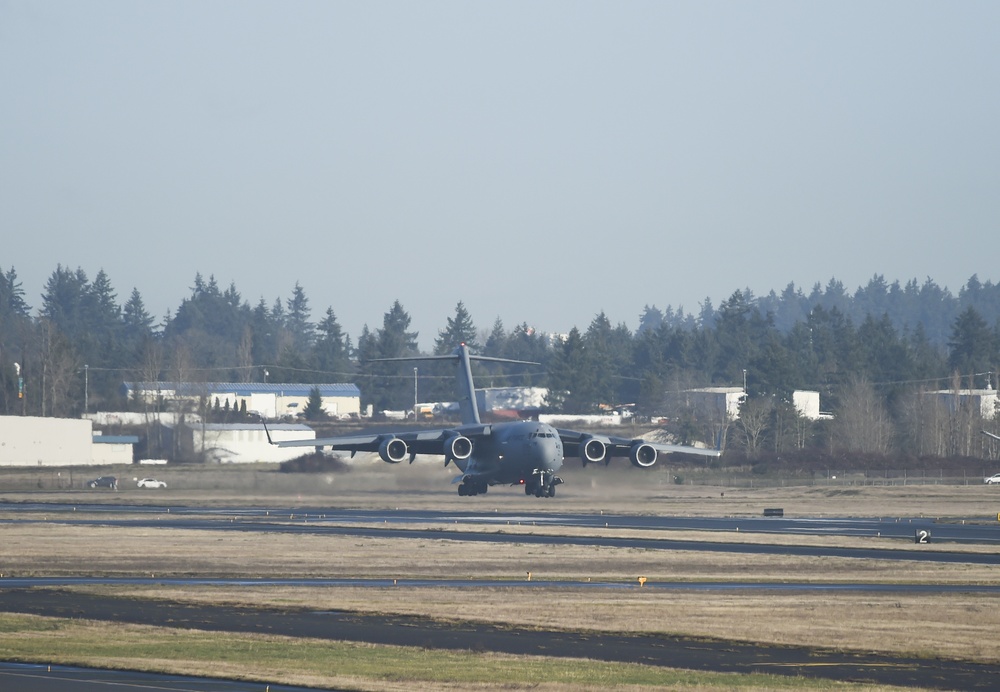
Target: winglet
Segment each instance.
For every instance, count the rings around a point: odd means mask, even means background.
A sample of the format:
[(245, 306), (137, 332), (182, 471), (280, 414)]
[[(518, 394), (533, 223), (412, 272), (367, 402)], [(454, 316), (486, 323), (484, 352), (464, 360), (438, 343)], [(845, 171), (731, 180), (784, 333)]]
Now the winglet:
[(268, 443), (272, 445), (276, 445), (275, 444), (271, 437), (265, 421), (262, 415), (260, 419), (264, 429)]

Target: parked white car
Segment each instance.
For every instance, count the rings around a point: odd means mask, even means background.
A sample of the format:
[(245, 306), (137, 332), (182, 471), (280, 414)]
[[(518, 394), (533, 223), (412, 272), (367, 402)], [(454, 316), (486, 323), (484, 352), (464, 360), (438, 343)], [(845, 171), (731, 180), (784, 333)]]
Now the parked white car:
[(1000, 473), (994, 475), (984, 479), (984, 484), (1000, 484)]
[(138, 488), (165, 488), (168, 486), (165, 482), (158, 480), (154, 478), (144, 478), (137, 481)]

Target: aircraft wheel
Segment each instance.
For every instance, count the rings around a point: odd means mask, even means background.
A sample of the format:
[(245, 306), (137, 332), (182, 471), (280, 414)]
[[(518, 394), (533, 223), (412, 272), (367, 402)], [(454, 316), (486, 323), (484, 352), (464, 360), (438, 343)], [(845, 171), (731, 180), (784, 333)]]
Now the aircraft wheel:
[(468, 494), (467, 491), (468, 490), (464, 483), (458, 486), (458, 495), (461, 496), (465, 496)]
[(529, 484), (525, 484), (525, 494), (529, 496), (533, 494), (533, 492), (532, 488)]
[(556, 486), (551, 484), (548, 488), (548, 497), (554, 497), (555, 495), (556, 490)]

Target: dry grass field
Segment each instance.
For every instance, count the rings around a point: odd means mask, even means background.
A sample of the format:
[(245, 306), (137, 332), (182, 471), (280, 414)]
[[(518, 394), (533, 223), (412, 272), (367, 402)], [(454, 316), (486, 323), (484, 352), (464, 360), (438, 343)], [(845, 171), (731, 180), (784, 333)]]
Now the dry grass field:
[[(423, 615), (441, 619), (608, 632), (651, 632), (999, 662), (1000, 595), (976, 593), (913, 594), (818, 591), (727, 591), (639, 588), (640, 574), (652, 582), (680, 581), (849, 582), (939, 584), (1000, 584), (995, 567), (821, 557), (801, 557), (560, 545), (480, 544), (449, 540), (445, 529), (435, 538), (353, 537), (64, 524), (43, 512), (30, 514), (37, 522), (4, 524), (0, 544), (0, 572), (7, 576), (112, 575), (116, 576), (454, 578), (468, 580), (511, 580), (511, 588), (187, 587), (87, 587), (127, 597)], [(273, 521), (323, 523), (316, 508), (426, 509), (516, 513), (586, 512), (759, 517), (764, 507), (783, 507), (786, 516), (932, 517), (950, 521), (997, 522), (1000, 489), (976, 484), (863, 485), (849, 483), (759, 488), (676, 484), (669, 473), (622, 469), (567, 469), (556, 499), (528, 498), (518, 488), (494, 488), (484, 497), (458, 498), (449, 482), (452, 472), (427, 464), (393, 466), (360, 462), (347, 473), (308, 476), (281, 474), (269, 469), (165, 469), (155, 474), (171, 485), (166, 491), (140, 491), (125, 472), (119, 492), (50, 487), (28, 476), (0, 474), (0, 502), (59, 502), (74, 505), (73, 518), (108, 516), (89, 507), (95, 503), (121, 503), (114, 517), (128, 519), (127, 505), (185, 506), (212, 509), (249, 506), (274, 508)], [(783, 537), (743, 532), (726, 534), (689, 532), (669, 537), (684, 539), (915, 548), (899, 541), (837, 537)], [(597, 531), (532, 525), (529, 521), (496, 527), (455, 525), (463, 530), (584, 534)], [(533, 579), (569, 581), (562, 589), (517, 589), (530, 571)], [(600, 589), (572, 587), (587, 580), (619, 583), (629, 588)], [(987, 546), (955, 547), (938, 544), (920, 549), (993, 550)], [(0, 519), (27, 518), (22, 512), (3, 512)]]

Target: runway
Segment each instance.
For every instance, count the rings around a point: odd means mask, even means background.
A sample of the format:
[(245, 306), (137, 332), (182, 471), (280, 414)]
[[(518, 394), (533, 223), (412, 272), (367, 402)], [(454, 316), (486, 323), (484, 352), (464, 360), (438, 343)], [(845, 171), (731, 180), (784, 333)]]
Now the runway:
[(384, 523), (391, 525), (434, 523), (453, 526), (514, 524), (540, 526), (566, 526), (595, 528), (675, 531), (692, 530), (722, 532), (747, 531), (761, 533), (898, 538), (911, 541), (918, 530), (930, 531), (933, 540), (961, 543), (980, 543), (1000, 546), (1000, 524), (996, 516), (958, 517), (891, 516), (874, 518), (864, 517), (778, 517), (744, 516), (692, 517), (688, 516), (612, 514), (608, 513), (508, 512), (497, 509), (484, 511), (370, 510), (323, 507), (242, 507), (210, 508), (188, 506), (48, 503), (0, 503), (0, 512), (46, 515), (76, 513), (119, 515), (123, 513), (161, 516), (208, 516), (262, 521), (270, 519), (319, 520), (334, 523)]
[[(0, 611), (218, 631), (249, 632), (434, 648), (577, 657), (720, 672), (756, 672), (940, 689), (994, 689), (1000, 686), (1000, 665), (843, 652), (806, 647), (777, 646), (687, 637), (582, 633), (466, 623), (456, 625), (420, 617), (376, 616), (313, 610), (291, 611), (120, 598), (67, 591), (63, 588), (84, 585), (407, 588), (731, 590), (748, 593), (775, 591), (869, 591), (873, 593), (999, 593), (999, 585), (716, 581), (629, 582), (469, 579), (296, 579), (105, 578), (101, 577), (0, 578)], [(234, 532), (281, 533), (548, 545), (578, 545), (670, 551), (689, 550), (907, 561), (1000, 565), (997, 552), (961, 552), (957, 544), (1000, 544), (1000, 527), (984, 521), (938, 521), (921, 517), (870, 519), (642, 516), (535, 512), (467, 511), (375, 511), (317, 507), (211, 508), (184, 506), (69, 505), (1, 503), (2, 524), (35, 523)], [(885, 548), (845, 548), (805, 545), (768, 545), (724, 540), (726, 535), (742, 532), (811, 536), (822, 535), (881, 537), (893, 545)], [(86, 690), (107, 672), (61, 677), (49, 687), (35, 669), (34, 688), (18, 685), (13, 689)], [(544, 530), (556, 526), (603, 529), (588, 536), (568, 536)], [(160, 689), (245, 689), (182, 679), (190, 687), (162, 685)], [(676, 537), (679, 531), (711, 531), (717, 540), (689, 540)], [(8, 675), (25, 675), (25, 670), (0, 668), (0, 687)], [(935, 543), (915, 544), (914, 534), (926, 530)], [(509, 532), (507, 526), (530, 526), (532, 533)], [(628, 537), (624, 530), (643, 530), (648, 537)]]
[[(25, 521), (122, 527), (167, 528), (213, 531), (266, 532), (408, 539), (434, 538), (471, 542), (598, 546), (652, 550), (677, 550), (887, 560), (1000, 565), (1000, 551), (975, 553), (947, 549), (947, 544), (1000, 545), (1000, 522), (961, 520), (939, 521), (923, 517), (893, 518), (800, 518), (633, 516), (629, 515), (489, 512), (350, 510), (316, 507), (235, 508), (213, 509), (190, 507), (97, 505), (78, 508), (89, 517), (76, 517), (77, 507), (72, 505), (0, 503), (0, 512), (18, 514), (25, 518), (0, 520), (0, 525)], [(719, 540), (684, 540), (670, 537), (681, 531), (701, 531), (733, 536), (741, 532), (806, 536), (845, 536), (889, 539), (895, 543), (892, 548), (843, 548), (834, 546), (782, 545)], [(610, 535), (574, 536), (546, 534), (544, 528), (555, 526), (603, 529)], [(658, 534), (652, 538), (623, 537), (622, 530), (641, 530)], [(534, 527), (533, 533), (504, 533), (507, 526)], [(914, 538), (922, 532), (929, 542), (917, 545)], [(462, 529), (485, 526), (496, 527), (496, 531)]]
[(0, 662), (0, 689), (21, 692), (105, 692), (109, 689), (120, 689), (135, 692), (260, 692), (265, 689), (269, 692), (316, 692), (316, 688), (310, 688), (273, 684), (263, 685), (259, 682), (241, 681), (118, 670), (99, 670), (80, 667)]

